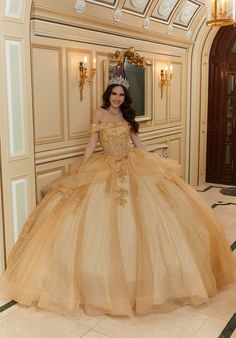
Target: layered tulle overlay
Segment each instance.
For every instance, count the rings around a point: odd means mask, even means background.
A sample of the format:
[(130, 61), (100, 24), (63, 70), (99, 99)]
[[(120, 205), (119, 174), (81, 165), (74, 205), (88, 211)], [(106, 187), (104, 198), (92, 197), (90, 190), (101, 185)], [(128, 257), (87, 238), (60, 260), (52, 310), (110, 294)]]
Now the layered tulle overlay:
[(72, 167), (69, 173), (51, 184), (49, 191), (34, 211), (28, 220), (19, 239), (11, 253), (7, 270), (0, 282), (0, 298), (10, 298), (26, 305), (35, 305), (44, 309), (66, 314), (76, 314), (81, 307), (89, 314), (99, 314), (128, 315), (133, 311), (138, 314), (162, 310), (173, 304), (200, 304), (216, 293), (217, 288), (233, 279), (234, 261), (224, 234), (212, 211), (193, 189), (188, 186), (176, 173), (176, 167), (171, 161), (138, 149), (130, 147), (129, 128), (128, 123), (103, 123), (93, 127), (93, 132), (99, 132), (100, 138), (104, 153), (94, 155), (85, 165)]

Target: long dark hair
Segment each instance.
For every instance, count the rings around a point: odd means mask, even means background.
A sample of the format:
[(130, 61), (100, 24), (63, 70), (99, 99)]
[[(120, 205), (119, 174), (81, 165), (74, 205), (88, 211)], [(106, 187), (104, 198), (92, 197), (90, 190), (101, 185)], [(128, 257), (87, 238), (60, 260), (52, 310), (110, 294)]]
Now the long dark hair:
[(103, 101), (103, 106), (102, 104), (101, 108), (105, 109), (109, 108), (110, 104), (110, 98), (112, 91), (113, 88), (119, 86), (123, 88), (125, 95), (125, 99), (120, 108), (122, 112), (123, 117), (130, 125), (132, 129), (137, 133), (139, 129), (139, 125), (137, 121), (135, 121), (135, 110), (131, 107), (132, 101), (131, 97), (127, 88), (119, 84), (110, 84), (106, 89), (102, 97)]

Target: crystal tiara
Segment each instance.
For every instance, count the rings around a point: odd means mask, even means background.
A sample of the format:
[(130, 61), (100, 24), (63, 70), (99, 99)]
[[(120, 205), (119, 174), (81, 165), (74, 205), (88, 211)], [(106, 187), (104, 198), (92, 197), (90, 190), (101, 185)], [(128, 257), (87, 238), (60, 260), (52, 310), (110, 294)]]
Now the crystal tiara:
[(121, 76), (117, 76), (113, 77), (110, 79), (108, 84), (110, 85), (114, 84), (121, 85), (127, 88), (128, 90), (129, 86), (129, 81), (125, 78), (120, 75)]

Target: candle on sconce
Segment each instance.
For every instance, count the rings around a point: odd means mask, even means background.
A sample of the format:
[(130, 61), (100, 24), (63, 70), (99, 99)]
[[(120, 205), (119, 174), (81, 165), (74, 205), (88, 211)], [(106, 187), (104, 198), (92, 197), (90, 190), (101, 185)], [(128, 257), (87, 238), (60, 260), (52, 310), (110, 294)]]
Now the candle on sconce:
[[(95, 76), (96, 72), (96, 59), (93, 59), (93, 66), (92, 68), (88, 70), (87, 68), (88, 66), (87, 61), (88, 63), (88, 58), (86, 55), (83, 57), (83, 61), (80, 61), (79, 64), (79, 69), (78, 78), (80, 93), (80, 101), (84, 100), (83, 99), (83, 91), (86, 84), (92, 84), (94, 76)], [(91, 67), (91, 63), (89, 63), (89, 67)]]
[(222, 8), (223, 16), (225, 16), (225, 0), (222, 0)]
[(224, 15), (224, 9), (225, 5), (224, 4), (224, 0), (220, 0), (219, 3), (220, 1), (219, 9), (220, 7), (220, 14), (222, 18)]
[(211, 10), (213, 19), (217, 14), (215, 10), (215, 0), (212, 0), (211, 5)]
[(169, 72), (168, 71), (168, 65), (166, 65), (165, 68), (165, 73)]
[(170, 74), (173, 74), (173, 65), (171, 63), (170, 68)]
[(83, 62), (84, 64), (84, 68), (87, 68), (87, 62), (88, 60), (87, 56), (84, 56)]
[(94, 58), (93, 61), (93, 68), (96, 69), (96, 58)]

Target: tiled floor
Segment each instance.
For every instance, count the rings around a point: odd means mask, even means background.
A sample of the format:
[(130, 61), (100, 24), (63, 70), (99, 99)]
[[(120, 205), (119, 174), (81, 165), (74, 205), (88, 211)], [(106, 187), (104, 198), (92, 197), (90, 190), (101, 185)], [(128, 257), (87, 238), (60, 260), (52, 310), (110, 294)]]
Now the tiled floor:
[[(125, 318), (104, 316), (94, 317), (90, 317), (81, 312), (79, 316), (75, 318), (70, 318), (61, 316), (32, 308), (21, 307), (16, 304), (6, 309), (2, 307), (4, 304), (0, 302), (0, 338), (106, 338), (202, 338), (236, 338), (236, 278), (235, 281), (219, 292), (208, 304), (195, 308), (188, 306), (183, 307), (171, 313), (160, 314), (160, 313), (137, 317)], [(219, 188), (212, 187), (204, 192), (199, 192), (208, 202), (211, 205), (223, 224), (230, 244), (233, 244), (236, 240), (236, 197), (226, 196), (219, 193)], [(210, 185), (206, 185), (198, 188), (198, 190), (203, 190)], [(233, 253), (236, 255), (236, 248)]]

